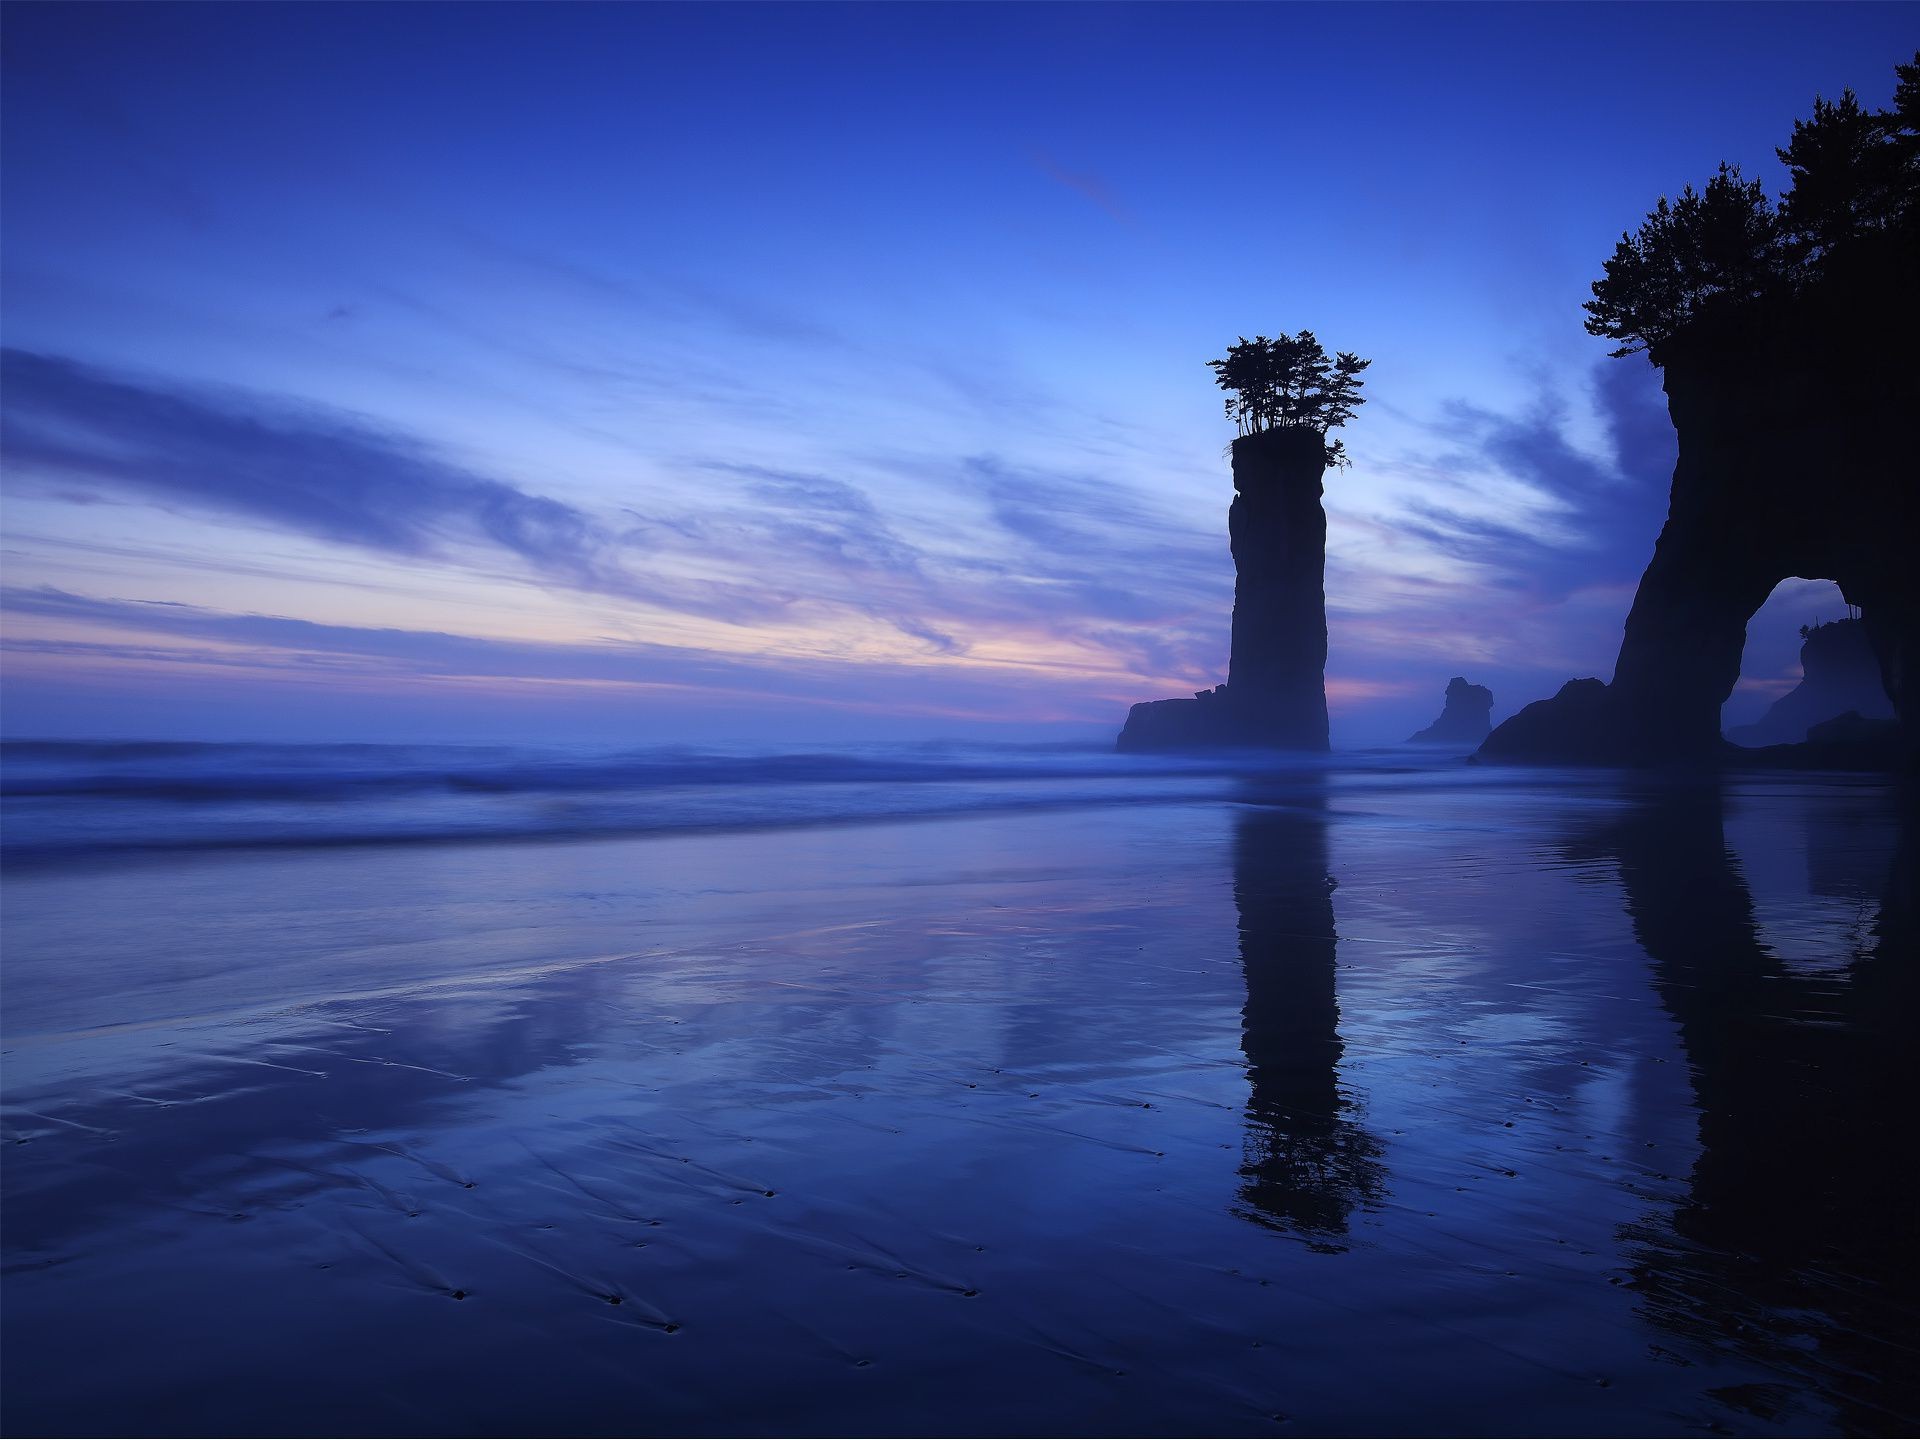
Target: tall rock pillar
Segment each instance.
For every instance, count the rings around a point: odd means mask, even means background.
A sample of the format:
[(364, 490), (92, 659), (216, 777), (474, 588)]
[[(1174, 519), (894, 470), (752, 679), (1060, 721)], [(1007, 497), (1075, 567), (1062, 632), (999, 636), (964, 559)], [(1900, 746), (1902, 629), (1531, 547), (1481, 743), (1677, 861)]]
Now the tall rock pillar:
[(1322, 501), (1326, 459), (1324, 434), (1311, 427), (1280, 427), (1240, 436), (1232, 445), (1235, 496), (1228, 516), (1236, 583), (1227, 692), (1236, 737), (1241, 743), (1287, 749), (1325, 751), (1330, 748), (1324, 677), (1328, 648), (1324, 590), (1326, 519)]

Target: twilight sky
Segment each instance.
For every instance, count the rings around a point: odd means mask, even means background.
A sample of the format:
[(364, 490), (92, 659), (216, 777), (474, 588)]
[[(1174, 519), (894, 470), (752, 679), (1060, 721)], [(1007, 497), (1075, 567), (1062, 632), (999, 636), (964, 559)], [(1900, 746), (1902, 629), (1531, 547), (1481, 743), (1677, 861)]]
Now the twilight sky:
[[(1328, 478), (1334, 744), (1391, 742), (1431, 720), (1454, 673), (1494, 687), (1497, 719), (1578, 674), (1609, 676), (1626, 608), (1662, 520), (1674, 446), (1654, 372), (1583, 334), (1579, 306), (1613, 243), (1659, 197), (1731, 160), (1780, 187), (1772, 151), (1819, 92), (1883, 103), (1920, 27), (1920, 5), (1039, 7), (8, 4), (4, 11), (4, 727), (6, 735), (605, 741), (1112, 734), (1130, 704), (1224, 679), (1232, 574), (1226, 543), (1228, 424), (1204, 364), (1237, 335), (1304, 327), (1373, 359), (1366, 406), (1345, 436), (1353, 468)], [(1797, 625), (1842, 613), (1832, 585), (1784, 585), (1755, 622), (1733, 722), (1797, 677)]]

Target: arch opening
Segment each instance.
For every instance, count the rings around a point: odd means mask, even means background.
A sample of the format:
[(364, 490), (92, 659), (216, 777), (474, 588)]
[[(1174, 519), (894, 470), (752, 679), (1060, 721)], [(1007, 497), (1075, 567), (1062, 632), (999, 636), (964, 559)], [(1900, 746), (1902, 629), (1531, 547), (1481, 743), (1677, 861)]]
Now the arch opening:
[(1891, 719), (1896, 716), (1859, 608), (1848, 603), (1839, 586), (1830, 580), (1792, 577), (1780, 581), (1748, 621), (1738, 678), (1721, 711), (1722, 732), (1729, 741), (1748, 748), (1805, 741), (1811, 728), (1851, 712), (1868, 719)]

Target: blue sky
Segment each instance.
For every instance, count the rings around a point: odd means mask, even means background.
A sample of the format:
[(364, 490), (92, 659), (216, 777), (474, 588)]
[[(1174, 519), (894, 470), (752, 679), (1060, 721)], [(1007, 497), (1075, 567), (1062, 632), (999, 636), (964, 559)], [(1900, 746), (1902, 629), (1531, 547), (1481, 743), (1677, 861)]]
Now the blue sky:
[[(1329, 478), (1331, 687), (1337, 745), (1396, 739), (1430, 719), (1453, 673), (1493, 686), (1501, 715), (1577, 674), (1610, 674), (1621, 622), (1661, 520), (1673, 448), (1654, 373), (1583, 335), (1578, 307), (1612, 242), (1659, 197), (1731, 160), (1778, 185), (1772, 151), (1818, 92), (1883, 100), (1919, 29), (1920, 6), (300, 6), (16, 4), (4, 12), (5, 733), (566, 740), (1069, 734), (1115, 730), (1129, 701), (1184, 692), (1223, 676), (1232, 579), (1225, 538), (1227, 424), (1203, 364), (1238, 334), (1302, 328), (1375, 359), (1347, 470)], [(1784, 586), (1758, 620), (1735, 720), (1791, 679), (1800, 621), (1840, 612), (1832, 586)]]

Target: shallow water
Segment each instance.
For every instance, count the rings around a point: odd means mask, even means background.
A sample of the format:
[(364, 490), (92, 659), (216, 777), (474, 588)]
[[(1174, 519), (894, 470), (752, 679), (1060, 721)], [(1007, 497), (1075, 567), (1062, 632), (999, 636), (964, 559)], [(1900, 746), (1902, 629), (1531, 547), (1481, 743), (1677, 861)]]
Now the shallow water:
[[(1799, 777), (1706, 789), (1381, 760), (1324, 774), (1023, 758), (936, 776), (650, 778), (576, 787), (579, 803), (622, 822), (583, 827), (558, 786), (501, 786), (462, 822), (496, 843), (424, 843), (475, 790), (422, 799), (438, 827), (368, 826), (394, 786), (313, 795), (155, 796), (30, 781), (111, 768), (71, 757), (11, 765), (5, 936), (5, 1420), (11, 1432), (314, 1433), (1904, 1433), (1920, 1422), (1912, 906), (1892, 796), (1878, 784)], [(168, 813), (191, 846), (164, 849)]]

